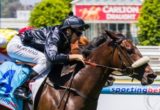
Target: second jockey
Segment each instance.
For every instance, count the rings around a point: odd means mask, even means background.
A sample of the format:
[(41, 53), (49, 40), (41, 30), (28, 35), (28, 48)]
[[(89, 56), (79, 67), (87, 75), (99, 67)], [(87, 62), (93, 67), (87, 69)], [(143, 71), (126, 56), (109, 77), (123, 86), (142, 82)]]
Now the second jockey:
[(8, 43), (14, 36), (14, 35), (18, 34), (18, 31), (10, 29), (0, 29), (0, 53), (7, 55), (6, 54), (6, 47)]

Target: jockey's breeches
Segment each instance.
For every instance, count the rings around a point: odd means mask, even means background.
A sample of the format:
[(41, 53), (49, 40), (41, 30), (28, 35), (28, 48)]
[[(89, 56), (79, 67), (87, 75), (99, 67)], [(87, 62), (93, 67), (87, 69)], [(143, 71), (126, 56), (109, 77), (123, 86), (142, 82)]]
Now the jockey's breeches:
[(44, 53), (33, 48), (28, 46), (24, 46), (19, 36), (15, 35), (17, 36), (14, 36), (10, 42), (8, 43), (7, 48), (7, 52), (10, 57), (16, 60), (18, 60), (24, 62), (28, 62), (36, 64), (32, 69), (36, 72), (36, 73), (41, 74), (47, 70), (50, 69), (50, 65), (45, 56)]

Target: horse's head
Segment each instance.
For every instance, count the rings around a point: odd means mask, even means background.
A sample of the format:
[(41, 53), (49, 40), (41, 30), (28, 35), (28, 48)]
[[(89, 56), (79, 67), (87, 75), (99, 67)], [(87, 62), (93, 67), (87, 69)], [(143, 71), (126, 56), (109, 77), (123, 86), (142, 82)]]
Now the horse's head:
[(115, 47), (113, 54), (113, 59), (112, 65), (116, 66), (118, 68), (122, 68), (124, 74), (126, 74), (133, 78), (135, 78), (140, 81), (141, 81), (141, 84), (144, 85), (152, 84), (157, 75), (155, 74), (151, 68), (151, 66), (147, 63), (149, 62), (149, 58), (147, 57), (143, 57), (138, 49), (133, 43), (131, 40), (125, 38), (122, 34), (118, 33), (116, 34), (112, 32), (106, 30), (106, 34), (108, 34), (108, 36), (113, 40), (110, 42), (112, 45), (114, 49)]

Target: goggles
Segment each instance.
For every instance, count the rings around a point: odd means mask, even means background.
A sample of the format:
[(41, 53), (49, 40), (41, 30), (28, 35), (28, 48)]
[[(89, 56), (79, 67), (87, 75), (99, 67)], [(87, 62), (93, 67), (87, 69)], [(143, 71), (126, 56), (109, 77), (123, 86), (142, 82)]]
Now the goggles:
[(83, 34), (83, 30), (80, 28), (75, 28), (71, 30), (79, 37)]

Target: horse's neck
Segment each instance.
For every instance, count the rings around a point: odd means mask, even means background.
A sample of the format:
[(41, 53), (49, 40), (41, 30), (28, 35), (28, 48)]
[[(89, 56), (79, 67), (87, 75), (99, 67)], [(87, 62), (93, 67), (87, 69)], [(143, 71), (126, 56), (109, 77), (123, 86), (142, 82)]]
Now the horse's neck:
[[(77, 73), (74, 79), (75, 82), (73, 82), (74, 85), (81, 89), (80, 91), (83, 91), (86, 95), (95, 96), (93, 97), (98, 97), (99, 94), (106, 81), (110, 71), (109, 70), (104, 73), (106, 69), (101, 67), (95, 67), (88, 65), (86, 67), (80, 70), (78, 74)], [(110, 56), (111, 50), (105, 51), (102, 52), (102, 50), (96, 50), (98, 51), (94, 53), (94, 54), (90, 59), (91, 62), (94, 62), (101, 65), (109, 65), (109, 64), (111, 60), (110, 61)], [(101, 51), (101, 52), (100, 54), (99, 51)]]
[(102, 47), (97, 48), (93, 54), (94, 55), (91, 55), (90, 61), (93, 62), (94, 62), (101, 65), (110, 66), (110, 65), (114, 51), (114, 49), (109, 47), (110, 46), (106, 46), (108, 45), (104, 43), (105, 44), (100, 46)]

